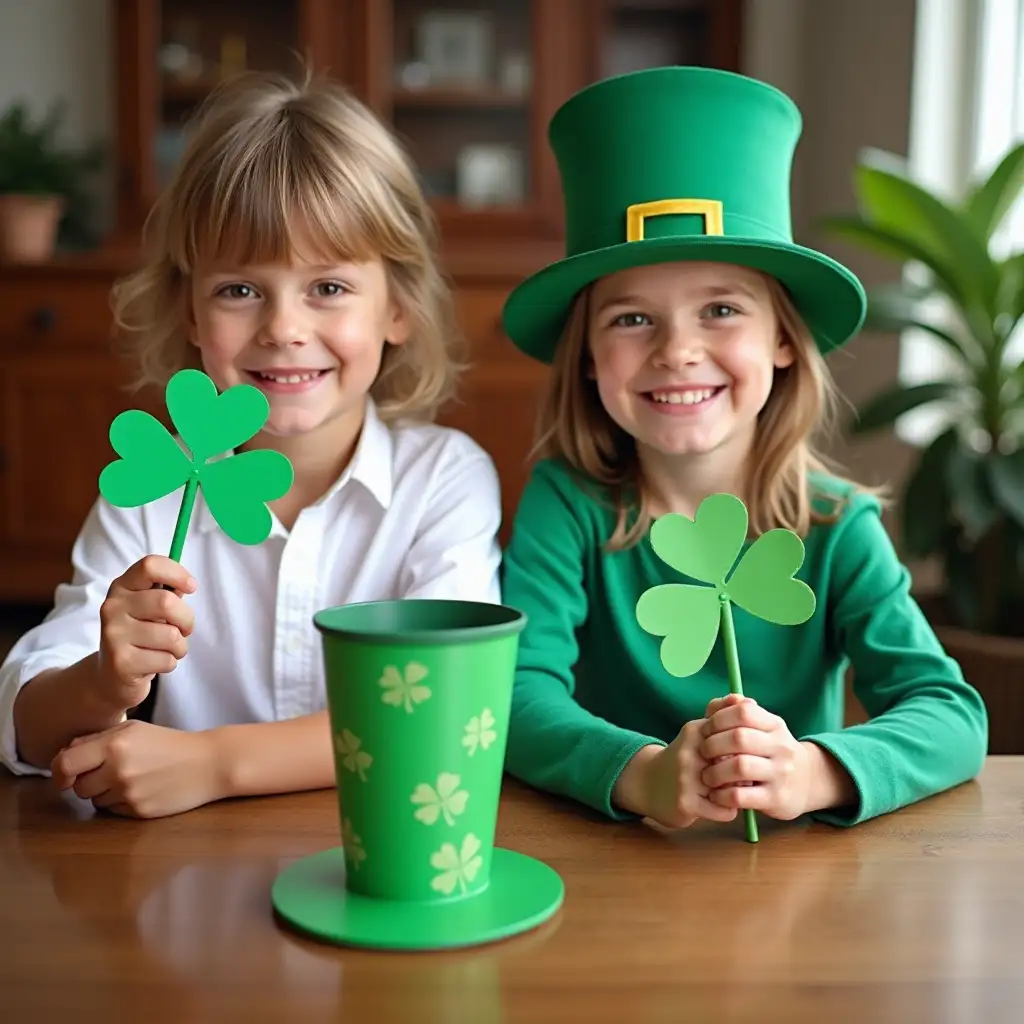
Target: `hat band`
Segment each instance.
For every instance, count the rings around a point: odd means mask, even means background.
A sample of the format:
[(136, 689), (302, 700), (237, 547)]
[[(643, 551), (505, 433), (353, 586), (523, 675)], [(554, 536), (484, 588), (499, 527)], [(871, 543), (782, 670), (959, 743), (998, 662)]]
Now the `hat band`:
[(628, 242), (640, 241), (644, 239), (644, 222), (649, 217), (680, 214), (687, 215), (701, 215), (704, 219), (704, 235), (724, 235), (723, 203), (719, 200), (684, 198), (686, 199), (665, 199), (630, 205), (626, 212), (626, 234)]

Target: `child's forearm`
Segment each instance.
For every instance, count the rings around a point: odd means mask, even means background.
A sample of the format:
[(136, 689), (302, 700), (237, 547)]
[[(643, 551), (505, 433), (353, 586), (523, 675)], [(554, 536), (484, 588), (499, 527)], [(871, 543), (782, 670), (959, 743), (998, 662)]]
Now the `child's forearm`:
[(14, 701), (13, 716), (19, 758), (38, 768), (48, 768), (56, 755), (75, 738), (110, 728), (124, 719), (124, 709), (112, 707), (97, 700), (93, 695), (98, 655), (94, 653), (65, 669), (53, 669), (42, 672), (22, 687)]
[(224, 726), (210, 731), (223, 797), (237, 797), (292, 792), (333, 786), (335, 782), (333, 755), (328, 713), (324, 711), (315, 714), (278, 722)]
[(612, 796), (612, 805), (623, 811), (643, 817), (650, 814), (649, 802), (647, 797), (649, 766), (651, 760), (663, 751), (663, 746), (648, 745), (641, 748), (627, 763), (620, 773), (613, 787)]
[(856, 785), (847, 771), (837, 759), (816, 743), (804, 740), (801, 745), (809, 755), (809, 781), (806, 814), (827, 809), (848, 807), (856, 804), (858, 797)]

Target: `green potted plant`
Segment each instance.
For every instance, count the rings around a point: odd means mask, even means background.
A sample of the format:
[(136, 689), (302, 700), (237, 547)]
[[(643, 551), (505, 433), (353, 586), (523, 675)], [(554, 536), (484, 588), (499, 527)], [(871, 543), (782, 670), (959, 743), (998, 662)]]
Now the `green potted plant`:
[(62, 146), (56, 136), (64, 115), (63, 103), (54, 103), (38, 122), (33, 122), (25, 105), (16, 101), (0, 117), (0, 262), (40, 262), (52, 256), (61, 222), (72, 240), (81, 239), (87, 231), (84, 216), (87, 198), (83, 187), (88, 175), (99, 167), (102, 160), (102, 149), (96, 145), (77, 150)]
[(922, 330), (935, 338), (949, 355), (948, 369), (921, 383), (894, 385), (875, 395), (857, 410), (850, 427), (856, 435), (891, 427), (900, 416), (925, 405), (941, 404), (945, 426), (921, 452), (899, 496), (902, 554), (911, 558), (937, 557), (943, 571), (943, 592), (937, 599), (921, 601), (946, 646), (989, 703), (992, 753), (1024, 753), (1024, 360), (1012, 342), (1024, 312), (1024, 251), (998, 255), (992, 239), (1024, 186), (1024, 145), (1013, 148), (990, 174), (973, 182), (959, 201), (952, 202), (912, 182), (899, 158), (874, 150), (861, 154), (853, 176), (858, 213), (825, 221), (830, 233), (911, 267), (899, 284), (869, 290), (867, 328), (885, 331)]

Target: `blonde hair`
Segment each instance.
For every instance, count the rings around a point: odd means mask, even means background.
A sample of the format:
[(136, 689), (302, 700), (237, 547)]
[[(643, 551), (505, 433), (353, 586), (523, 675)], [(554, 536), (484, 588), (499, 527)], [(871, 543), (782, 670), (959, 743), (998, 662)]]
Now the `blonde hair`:
[(115, 323), (128, 338), (139, 367), (137, 385), (164, 385), (179, 368), (199, 365), (198, 354), (188, 340), (186, 317), (190, 279), (200, 258), (240, 263), (287, 262), (293, 254), (296, 222), (327, 259), (359, 262), (379, 258), (384, 264), (392, 297), (409, 320), (410, 334), (403, 345), (385, 345), (381, 368), (370, 392), (386, 422), (405, 417), (431, 418), (452, 395), (461, 370), (462, 339), (457, 332), (450, 288), (438, 269), (436, 225), (409, 159), (383, 122), (339, 84), (308, 79), (300, 85), (282, 76), (252, 73), (236, 77), (218, 88), (199, 111), (176, 174), (151, 211), (145, 227), (146, 261), (139, 271), (115, 285), (113, 300)]
[[(839, 498), (812, 490), (809, 476), (816, 472), (827, 473), (851, 487), (814, 445), (815, 434), (831, 430), (839, 395), (824, 360), (785, 289), (775, 278), (766, 277), (781, 339), (790, 343), (796, 356), (791, 366), (776, 370), (771, 392), (758, 418), (750, 461), (747, 503), (751, 533), (756, 535), (780, 526), (806, 536), (811, 524), (834, 521), (839, 510)], [(614, 499), (618, 520), (607, 545), (612, 551), (630, 547), (644, 536), (651, 526), (650, 496), (645, 489), (635, 440), (614, 422), (602, 405), (595, 382), (588, 375), (589, 358), (587, 332), (591, 285), (576, 297), (556, 351), (538, 423), (538, 439), (533, 453), (545, 458), (561, 458), (583, 476), (603, 487)], [(814, 498), (829, 498), (830, 511), (825, 514), (814, 507)]]

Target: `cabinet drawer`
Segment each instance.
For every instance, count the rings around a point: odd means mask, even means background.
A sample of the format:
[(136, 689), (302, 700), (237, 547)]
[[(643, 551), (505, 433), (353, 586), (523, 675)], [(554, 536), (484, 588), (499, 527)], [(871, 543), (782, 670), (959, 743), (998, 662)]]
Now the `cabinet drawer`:
[(111, 281), (99, 276), (77, 281), (69, 276), (62, 275), (51, 280), (10, 277), (0, 281), (0, 351), (46, 351), (52, 348), (91, 348), (102, 351), (110, 351), (113, 318), (110, 305)]

